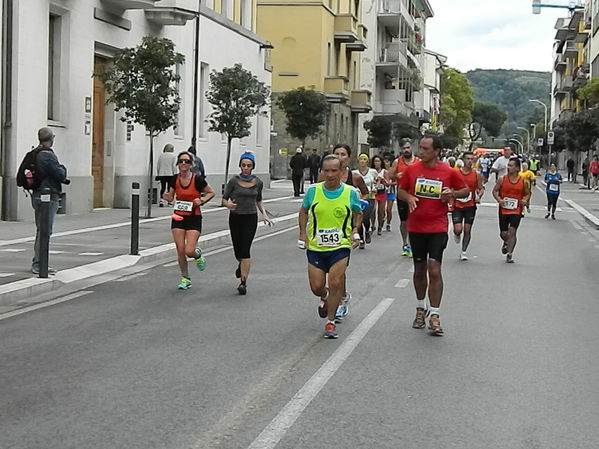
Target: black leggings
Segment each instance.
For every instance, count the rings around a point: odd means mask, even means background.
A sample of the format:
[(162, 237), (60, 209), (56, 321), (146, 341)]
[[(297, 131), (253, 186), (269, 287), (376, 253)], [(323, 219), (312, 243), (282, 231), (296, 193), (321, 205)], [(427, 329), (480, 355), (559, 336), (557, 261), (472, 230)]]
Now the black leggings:
[(229, 213), (229, 225), (231, 237), (234, 249), (235, 256), (237, 260), (246, 259), (250, 259), (250, 248), (256, 232), (258, 222), (258, 218), (257, 214), (243, 214)]
[(358, 230), (361, 240), (364, 240), (365, 236), (365, 231), (366, 233), (370, 232), (371, 222), (371, 215), (373, 210), (374, 204), (375, 199), (368, 199), (369, 204), (368, 207), (362, 211), (363, 215), (362, 220), (362, 226)]
[(547, 194), (547, 198), (548, 202), (547, 205), (547, 210), (553, 214), (555, 214), (556, 209), (559, 196), (560, 195), (557, 195)]
[(172, 182), (173, 176), (159, 176), (157, 177), (161, 184), (160, 196), (160, 200), (162, 197), (167, 189), (175, 188)]

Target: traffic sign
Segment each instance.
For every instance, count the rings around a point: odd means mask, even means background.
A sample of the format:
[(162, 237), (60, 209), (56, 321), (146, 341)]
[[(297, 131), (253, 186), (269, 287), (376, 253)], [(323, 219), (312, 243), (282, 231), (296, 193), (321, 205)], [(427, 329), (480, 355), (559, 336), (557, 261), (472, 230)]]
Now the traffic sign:
[(549, 145), (553, 145), (554, 143), (555, 135), (554, 131), (548, 131), (547, 136), (547, 144)]
[(543, 146), (544, 142), (544, 139), (542, 138), (538, 138), (538, 142), (537, 145), (539, 146)]

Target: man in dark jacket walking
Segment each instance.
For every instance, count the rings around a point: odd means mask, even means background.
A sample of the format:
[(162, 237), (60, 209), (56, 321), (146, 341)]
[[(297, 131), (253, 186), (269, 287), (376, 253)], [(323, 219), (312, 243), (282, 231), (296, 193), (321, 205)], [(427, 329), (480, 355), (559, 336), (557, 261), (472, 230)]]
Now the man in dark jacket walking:
[(574, 173), (575, 161), (571, 158), (569, 159), (568, 159), (566, 164), (568, 175), (568, 180), (569, 182), (573, 182), (574, 180)]
[(303, 183), (304, 169), (308, 167), (308, 163), (306, 159), (302, 153), (302, 149), (298, 147), (296, 150), (296, 154), (291, 158), (290, 163), (290, 167), (292, 171), (292, 179), (294, 191), (294, 197), (299, 197), (303, 190)]
[(310, 183), (313, 184), (318, 181), (318, 177), (320, 166), (321, 157), (317, 153), (317, 149), (313, 149), (313, 153), (309, 157), (310, 179)]
[[(36, 159), (36, 170), (35, 177), (40, 179), (39, 186), (31, 193), (31, 200), (35, 218), (36, 230), (36, 235), (34, 247), (34, 255), (31, 270), (33, 274), (39, 274), (40, 256), (40, 241), (41, 209), (42, 203), (41, 199), (42, 191), (48, 187), (50, 194), (49, 231), (51, 236), (54, 221), (59, 205), (59, 201), (62, 191), (62, 183), (68, 183), (66, 169), (64, 165), (60, 164), (52, 148), (55, 136), (51, 129), (45, 127), (38, 130), (39, 150)], [(49, 267), (48, 274), (55, 274), (55, 270)]]

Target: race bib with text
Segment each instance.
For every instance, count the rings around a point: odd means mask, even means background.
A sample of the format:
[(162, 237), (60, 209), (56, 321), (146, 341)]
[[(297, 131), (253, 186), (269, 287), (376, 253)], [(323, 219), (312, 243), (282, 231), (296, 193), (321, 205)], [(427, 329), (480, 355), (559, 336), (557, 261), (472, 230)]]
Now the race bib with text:
[(424, 178), (419, 178), (416, 180), (415, 191), (415, 196), (422, 198), (433, 199), (440, 199), (443, 186), (442, 181), (436, 180), (432, 180)]
[(193, 210), (193, 202), (176, 200), (174, 205), (174, 209), (175, 211), (186, 212), (192, 212)]
[(456, 200), (459, 202), (463, 203), (467, 203), (471, 201), (472, 199), (472, 192), (469, 192), (468, 196), (464, 198), (457, 198)]
[(503, 198), (504, 202), (504, 207), (502, 207), (506, 210), (516, 210), (518, 207), (518, 199), (517, 199), (506, 197)]
[(340, 245), (342, 240), (342, 233), (340, 229), (317, 229), (317, 246), (322, 247), (336, 247)]
[(549, 191), (556, 192), (560, 191), (559, 190), (559, 185), (557, 184), (549, 184)]

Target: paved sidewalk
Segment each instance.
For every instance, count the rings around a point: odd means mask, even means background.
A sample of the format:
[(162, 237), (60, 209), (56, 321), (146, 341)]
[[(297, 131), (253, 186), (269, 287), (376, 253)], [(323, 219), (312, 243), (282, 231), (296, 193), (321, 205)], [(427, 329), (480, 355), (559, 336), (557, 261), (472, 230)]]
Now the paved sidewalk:
[[(80, 215), (57, 215), (50, 247), (50, 265), (58, 270), (58, 274), (42, 280), (30, 272), (35, 229), (33, 218), (20, 222), (0, 222), (0, 310), (0, 314), (16, 304), (22, 306), (41, 301), (53, 296), (48, 291), (58, 289), (68, 283), (105, 275), (125, 268), (166, 258), (175, 260), (170, 228), (171, 208), (152, 207), (153, 219), (140, 219), (140, 256), (130, 256), (130, 209), (103, 209)], [(295, 215), (299, 207), (298, 200), (291, 198), (291, 182), (275, 181), (273, 187), (264, 191), (264, 200), (266, 208), (280, 224), (272, 229), (261, 227), (259, 233), (275, 232), (282, 227), (295, 223)], [(228, 221), (228, 211), (220, 206), (220, 196), (204, 207), (204, 228), (200, 246), (207, 249), (229, 244)]]
[[(567, 204), (575, 209), (597, 229), (599, 229), (599, 191), (593, 192), (581, 184), (564, 181), (561, 186), (560, 200), (566, 202)], [(539, 178), (538, 186), (545, 190), (545, 184), (542, 177)]]

